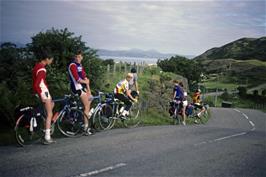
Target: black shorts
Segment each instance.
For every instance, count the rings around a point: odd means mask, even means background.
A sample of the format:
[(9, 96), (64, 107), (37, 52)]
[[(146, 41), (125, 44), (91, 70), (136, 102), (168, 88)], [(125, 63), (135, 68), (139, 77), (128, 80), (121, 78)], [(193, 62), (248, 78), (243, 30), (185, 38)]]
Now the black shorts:
[(202, 109), (203, 109), (203, 106), (199, 104), (193, 104), (195, 108)]
[(79, 96), (83, 95), (82, 94), (87, 92), (87, 89), (83, 87), (82, 89), (78, 90), (72, 90), (73, 93), (78, 95)]

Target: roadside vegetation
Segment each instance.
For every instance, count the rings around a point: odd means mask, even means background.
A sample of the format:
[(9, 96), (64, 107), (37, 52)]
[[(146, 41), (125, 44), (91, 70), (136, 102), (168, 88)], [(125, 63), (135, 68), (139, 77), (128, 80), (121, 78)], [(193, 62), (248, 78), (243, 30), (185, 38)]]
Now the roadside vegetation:
[[(53, 28), (45, 32), (41, 32), (32, 37), (32, 42), (28, 44), (23, 48), (17, 48), (16, 45), (8, 42), (1, 44), (0, 53), (1, 58), (0, 67), (0, 76), (1, 80), (0, 85), (1, 96), (0, 105), (1, 120), (0, 139), (1, 144), (9, 144), (14, 142), (13, 133), (13, 128), (15, 124), (15, 115), (14, 111), (17, 105), (36, 105), (37, 103), (32, 91), (32, 81), (31, 70), (37, 60), (33, 54), (33, 52), (42, 48), (50, 47), (54, 58), (53, 64), (47, 68), (48, 71), (47, 80), (53, 99), (70, 93), (67, 73), (66, 68), (76, 50), (81, 49), (85, 51), (83, 65), (91, 80), (91, 87), (95, 95), (98, 90), (106, 92), (113, 92), (115, 85), (119, 80), (123, 79), (125, 75), (133, 66), (126, 63), (115, 64), (113, 60), (101, 60), (97, 54), (97, 51), (85, 45), (81, 36), (75, 36), (75, 34), (65, 29), (59, 30)], [(186, 89), (189, 89), (189, 83), (195, 83), (198, 79), (188, 70), (184, 70), (178, 73), (173, 70), (168, 70), (167, 62), (161, 59), (160, 64), (162, 68), (155, 66), (141, 66), (139, 72), (139, 81), (141, 96), (140, 95), (142, 107), (141, 110), (141, 116), (143, 116), (143, 125), (168, 125), (172, 123), (168, 113), (169, 103), (171, 97), (173, 84), (172, 79), (182, 80)], [(188, 59), (176, 56), (170, 59), (171, 62), (189, 64)], [(192, 63), (190, 69), (196, 69), (196, 63)], [(117, 67), (115, 71), (110, 68)], [(194, 80), (186, 80), (190, 78)], [(134, 67), (138, 67), (136, 64)], [(182, 76), (184, 74), (186, 78)]]

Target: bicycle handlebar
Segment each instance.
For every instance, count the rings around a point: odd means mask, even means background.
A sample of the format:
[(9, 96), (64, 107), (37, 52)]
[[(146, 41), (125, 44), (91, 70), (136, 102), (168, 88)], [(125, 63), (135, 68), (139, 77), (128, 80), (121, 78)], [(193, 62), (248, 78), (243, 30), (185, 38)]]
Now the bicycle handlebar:
[(74, 96), (75, 96), (77, 95), (67, 94), (69, 95), (64, 95), (64, 97), (62, 98), (53, 99), (52, 101), (55, 102), (61, 102), (65, 101), (70, 98)]
[(33, 107), (28, 107), (30, 106), (19, 109), (19, 111), (24, 111), (33, 109)]

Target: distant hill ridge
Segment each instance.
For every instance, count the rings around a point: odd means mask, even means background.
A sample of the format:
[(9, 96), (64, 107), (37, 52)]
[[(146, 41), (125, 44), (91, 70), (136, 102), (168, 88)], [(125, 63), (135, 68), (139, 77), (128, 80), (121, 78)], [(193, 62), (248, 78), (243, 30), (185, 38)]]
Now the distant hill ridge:
[[(101, 56), (106, 56), (123, 57), (131, 57), (148, 58), (161, 58), (159, 59), (169, 58), (176, 55), (178, 54), (168, 53), (161, 53), (155, 50), (146, 50), (148, 51), (138, 49), (122, 50), (114, 50), (98, 49), (97, 52), (98, 55)], [(184, 57), (191, 58), (195, 57), (194, 56), (188, 55)]]
[(232, 42), (220, 47), (213, 48), (208, 50), (202, 54), (194, 58), (195, 59), (200, 60), (204, 60), (208, 59), (212, 60), (219, 59), (225, 59), (230, 58), (240, 60), (244, 60), (255, 59), (263, 61), (266, 61), (266, 37), (262, 37), (260, 38), (242, 38), (238, 40)]

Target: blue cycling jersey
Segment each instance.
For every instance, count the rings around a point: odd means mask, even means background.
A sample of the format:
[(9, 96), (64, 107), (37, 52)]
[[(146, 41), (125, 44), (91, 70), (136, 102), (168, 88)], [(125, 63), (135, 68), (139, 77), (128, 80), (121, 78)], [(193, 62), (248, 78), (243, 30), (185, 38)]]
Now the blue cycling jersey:
[(175, 98), (173, 99), (180, 100), (182, 101), (184, 98), (184, 92), (182, 88), (181, 89), (181, 85), (180, 87), (177, 83), (174, 87), (173, 91), (175, 95)]

